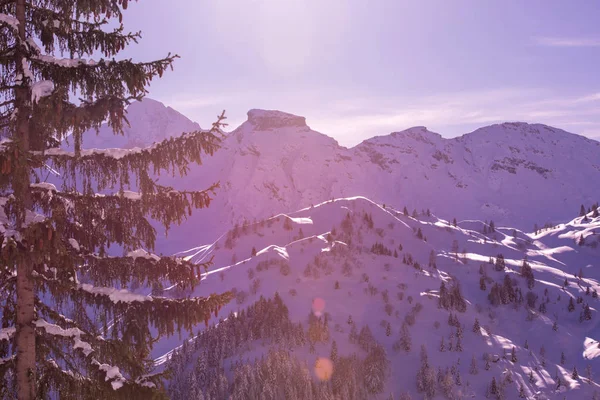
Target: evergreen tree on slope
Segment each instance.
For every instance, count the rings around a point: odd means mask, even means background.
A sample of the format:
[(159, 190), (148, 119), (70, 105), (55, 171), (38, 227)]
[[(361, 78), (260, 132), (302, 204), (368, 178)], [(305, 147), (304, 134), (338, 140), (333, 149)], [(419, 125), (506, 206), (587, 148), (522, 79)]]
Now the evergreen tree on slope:
[[(148, 83), (171, 67), (176, 55), (145, 63), (114, 59), (118, 53), (141, 36), (137, 33), (127, 33), (120, 23), (128, 0), (0, 0), (0, 316), (0, 397), (26, 399), (57, 397), (66, 398), (164, 398), (160, 376), (151, 374), (150, 350), (157, 337), (188, 329), (207, 319), (230, 299), (230, 294), (179, 300), (133, 294), (124, 290), (133, 280), (151, 286), (162, 280), (189, 287), (199, 283), (200, 267), (179, 259), (157, 257), (140, 248), (152, 250), (156, 234), (146, 215), (166, 226), (183, 221), (193, 209), (208, 207), (216, 186), (197, 192), (175, 191), (157, 184), (150, 175), (162, 172), (185, 175), (188, 162), (200, 163), (203, 155), (211, 155), (219, 146), (222, 114), (209, 132), (191, 132), (141, 150), (81, 150), (82, 134), (105, 123), (117, 133), (122, 133), (126, 105), (145, 96)], [(41, 181), (51, 169), (65, 178), (61, 190)], [(72, 153), (56, 148), (69, 135), (75, 147)], [(122, 257), (109, 257), (105, 251), (112, 245), (125, 249)], [(83, 58), (94, 54), (105, 57), (97, 61)], [(70, 101), (76, 95), (83, 98), (77, 102)], [(134, 186), (140, 193), (125, 191)], [(56, 58), (67, 54), (72, 58)]]

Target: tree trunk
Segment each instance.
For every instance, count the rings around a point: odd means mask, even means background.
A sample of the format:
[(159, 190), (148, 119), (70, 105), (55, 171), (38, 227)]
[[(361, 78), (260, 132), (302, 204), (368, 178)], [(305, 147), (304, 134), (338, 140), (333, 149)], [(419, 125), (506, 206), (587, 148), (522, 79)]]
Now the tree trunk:
[[(35, 299), (34, 284), (32, 275), (33, 267), (25, 252), (23, 259), (18, 262), (16, 288), (17, 292), (16, 323), (16, 335), (15, 339), (17, 348), (16, 371), (17, 394), (19, 400), (34, 400), (36, 391), (36, 365), (35, 332), (33, 324), (35, 313), (34, 305)], [(19, 145), (19, 152), (15, 168), (13, 187), (18, 208), (17, 223), (17, 229), (20, 230), (25, 225), (26, 210), (31, 209), (31, 204), (29, 182), (29, 170), (27, 156), (29, 145), (30, 82), (25, 78), (23, 56), (19, 47), (17, 47), (16, 56), (16, 71), (23, 76), (23, 84), (15, 89), (15, 105), (17, 109), (15, 138)], [(16, 7), (16, 16), (19, 23), (19, 36), (22, 42), (26, 41), (25, 0), (17, 0)]]

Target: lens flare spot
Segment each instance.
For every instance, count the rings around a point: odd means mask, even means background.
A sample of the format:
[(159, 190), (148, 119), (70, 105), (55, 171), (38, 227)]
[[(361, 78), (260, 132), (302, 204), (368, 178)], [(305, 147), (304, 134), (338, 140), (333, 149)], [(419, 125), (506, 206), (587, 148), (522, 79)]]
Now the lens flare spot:
[(319, 380), (324, 381), (330, 381), (333, 371), (333, 365), (332, 361), (326, 358), (320, 357), (316, 360), (314, 370), (315, 374)]
[(322, 315), (324, 311), (325, 307), (325, 301), (321, 298), (315, 298), (314, 300), (313, 298), (312, 309), (314, 314), (318, 317)]

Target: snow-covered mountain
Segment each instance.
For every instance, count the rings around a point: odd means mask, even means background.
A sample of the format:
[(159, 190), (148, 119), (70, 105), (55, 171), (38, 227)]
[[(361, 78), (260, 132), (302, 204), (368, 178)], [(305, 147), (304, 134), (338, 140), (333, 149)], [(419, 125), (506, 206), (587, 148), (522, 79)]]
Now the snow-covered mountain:
[[(302, 208), (336, 197), (365, 196), (379, 203), (419, 210), (428, 209), (446, 218), (478, 218), (529, 230), (534, 226), (566, 220), (583, 204), (592, 204), (600, 199), (600, 185), (595, 184), (600, 176), (600, 142), (540, 124), (507, 123), (485, 127), (460, 137), (447, 139), (420, 126), (367, 140), (350, 149), (340, 146), (334, 139), (310, 129), (304, 118), (278, 111), (249, 110), (247, 121), (227, 135), (220, 150), (214, 156), (205, 158), (203, 166), (193, 166), (185, 179), (162, 177), (162, 182), (176, 187), (202, 189), (218, 180), (222, 186), (209, 210), (196, 212), (182, 227), (173, 227), (167, 239), (159, 241), (158, 250), (165, 253), (181, 250), (211, 240), (234, 224), (264, 218), (274, 214)], [(198, 125), (158, 102), (148, 99), (129, 106), (128, 115), (131, 126), (124, 137), (113, 137), (103, 128), (97, 138), (94, 132), (85, 136), (84, 147), (114, 147), (147, 144), (176, 133), (198, 129)]]
[[(171, 364), (176, 372), (170, 384), (171, 398), (251, 398), (256, 389), (277, 392), (272, 398), (328, 398), (387, 399), (428, 398), (424, 392), (434, 391), (438, 398), (483, 398), (491, 390), (490, 398), (591, 399), (599, 389), (597, 381), (600, 332), (597, 293), (600, 289), (600, 218), (596, 212), (532, 233), (506, 227), (490, 226), (479, 220), (457, 220), (457, 225), (432, 215), (407, 216), (388, 206), (384, 207), (362, 197), (331, 200), (287, 215), (283, 214), (234, 228), (209, 245), (195, 248), (182, 254), (198, 262), (213, 258), (214, 265), (194, 295), (232, 290), (237, 297), (208, 323), (222, 322), (203, 333), (178, 350)], [(157, 356), (175, 346), (172, 340), (157, 345)], [(256, 302), (263, 312), (245, 309)], [(173, 355), (172, 351), (157, 360), (161, 364)], [(303, 374), (288, 372), (295, 364)], [(279, 303), (285, 304), (285, 311), (276, 311)], [(311, 387), (319, 378), (325, 383)], [(427, 362), (422, 361), (425, 348)]]
[(126, 116), (129, 124), (124, 124), (123, 135), (114, 135), (112, 130), (104, 124), (97, 133), (94, 129), (86, 133), (83, 140), (85, 148), (126, 148), (145, 147), (173, 136), (178, 136), (185, 132), (191, 132), (201, 129), (198, 124), (190, 120), (172, 108), (168, 107), (157, 101), (145, 97), (141, 102), (135, 102), (128, 106)]

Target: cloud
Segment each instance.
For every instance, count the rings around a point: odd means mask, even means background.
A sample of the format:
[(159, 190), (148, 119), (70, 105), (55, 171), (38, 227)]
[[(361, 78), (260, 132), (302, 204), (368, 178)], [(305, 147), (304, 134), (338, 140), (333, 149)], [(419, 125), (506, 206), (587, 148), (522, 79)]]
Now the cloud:
[(231, 100), (232, 96), (217, 96), (213, 97), (183, 97), (181, 98), (175, 97), (163, 100), (165, 104), (179, 111), (185, 111), (193, 109), (204, 108), (219, 105), (225, 104)]
[(533, 88), (529, 89), (508, 88), (506, 89), (448, 93), (418, 97), (386, 98), (362, 98), (346, 99), (331, 104), (326, 115), (306, 115), (310, 126), (317, 130), (335, 137), (341, 144), (352, 146), (364, 139), (377, 135), (382, 135), (416, 126), (423, 125), (448, 137), (463, 134), (482, 126), (509, 121), (520, 121), (534, 123), (542, 123), (593, 137), (597, 136), (600, 128), (600, 93), (585, 93), (574, 96), (562, 96), (543, 90)]
[(535, 44), (542, 46), (553, 47), (600, 47), (600, 37), (576, 38), (545, 37), (534, 37), (533, 39)]

